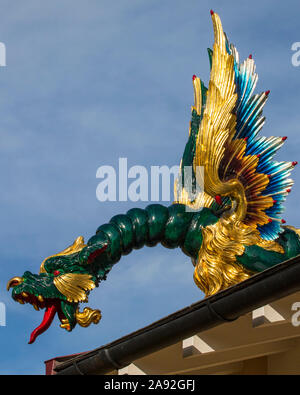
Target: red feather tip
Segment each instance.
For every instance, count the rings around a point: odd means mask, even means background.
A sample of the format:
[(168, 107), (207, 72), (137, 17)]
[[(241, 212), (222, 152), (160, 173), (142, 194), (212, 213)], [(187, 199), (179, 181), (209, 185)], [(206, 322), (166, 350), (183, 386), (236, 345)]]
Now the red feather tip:
[(268, 91), (265, 91), (265, 95), (268, 96), (270, 92), (270, 90), (266, 90)]
[(282, 141), (283, 141), (287, 140), (287, 136), (283, 136), (285, 137), (282, 137)]
[(286, 192), (289, 193), (291, 192), (291, 189), (287, 189)]
[(219, 205), (223, 204), (222, 203), (222, 200), (220, 195), (216, 195), (215, 198), (216, 203)]
[(294, 166), (295, 166), (299, 163), (297, 161), (293, 161), (292, 164)]
[(268, 222), (271, 223), (272, 221), (271, 217), (270, 219), (269, 217)]
[(285, 223), (287, 222), (283, 219), (282, 218), (281, 223), (285, 224), (283, 223)]
[(198, 77), (195, 75), (194, 74), (192, 78), (193, 80), (193, 81)]
[(210, 14), (213, 15), (214, 15), (214, 11), (212, 10), (210, 10)]
[(249, 57), (249, 59), (252, 59), (252, 54), (250, 54)]

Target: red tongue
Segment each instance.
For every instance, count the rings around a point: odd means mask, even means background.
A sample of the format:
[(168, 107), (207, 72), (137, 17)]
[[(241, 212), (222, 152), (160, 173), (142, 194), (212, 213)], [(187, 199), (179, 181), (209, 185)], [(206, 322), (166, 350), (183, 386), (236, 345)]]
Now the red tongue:
[(47, 307), (45, 312), (44, 315), (42, 323), (31, 333), (29, 344), (31, 344), (35, 341), (37, 337), (48, 329), (52, 322), (56, 313), (57, 309), (56, 305), (54, 304), (49, 307)]

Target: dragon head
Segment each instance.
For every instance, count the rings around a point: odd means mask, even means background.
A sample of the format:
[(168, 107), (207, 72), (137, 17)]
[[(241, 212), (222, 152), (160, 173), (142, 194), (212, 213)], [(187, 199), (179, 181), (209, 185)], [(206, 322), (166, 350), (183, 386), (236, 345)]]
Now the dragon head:
[[(48, 329), (57, 313), (61, 323), (61, 327), (69, 331), (73, 329), (77, 323), (82, 326), (86, 327), (92, 323), (98, 323), (101, 318), (101, 314), (99, 310), (94, 310), (87, 307), (81, 312), (79, 310), (79, 302), (88, 302), (88, 294), (105, 277), (105, 273), (99, 276), (99, 272), (91, 260), (86, 258), (91, 255), (88, 247), (84, 243), (84, 239), (80, 235), (73, 244), (61, 252), (47, 258), (42, 262), (39, 274), (33, 274), (27, 270), (22, 277), (15, 277), (9, 280), (7, 286), (7, 290), (13, 287), (12, 294), (12, 298), (21, 304), (30, 303), (36, 310), (45, 309), (44, 317), (42, 322), (32, 333), (30, 339), (29, 344), (33, 343), (37, 337), (39, 335)], [(97, 249), (98, 255), (105, 250), (106, 246)]]

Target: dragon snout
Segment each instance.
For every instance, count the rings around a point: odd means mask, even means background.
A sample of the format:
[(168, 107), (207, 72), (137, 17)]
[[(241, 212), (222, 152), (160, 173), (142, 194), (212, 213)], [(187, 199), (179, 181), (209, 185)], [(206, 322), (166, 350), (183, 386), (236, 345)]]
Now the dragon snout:
[(14, 277), (10, 279), (7, 284), (7, 291), (9, 291), (9, 289), (21, 284), (24, 281), (22, 277)]

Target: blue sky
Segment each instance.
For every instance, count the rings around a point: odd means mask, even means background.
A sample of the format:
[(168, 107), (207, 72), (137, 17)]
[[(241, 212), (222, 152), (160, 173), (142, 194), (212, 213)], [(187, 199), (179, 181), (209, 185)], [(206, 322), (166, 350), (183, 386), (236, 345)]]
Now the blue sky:
[[(64, 249), (78, 236), (91, 237), (99, 225), (135, 206), (146, 207), (147, 202), (99, 202), (96, 198), (96, 169), (103, 164), (117, 167), (119, 157), (128, 157), (128, 166), (178, 165), (187, 139), (191, 105), (193, 101), (192, 75), (196, 74), (207, 82), (210, 73), (206, 50), (214, 42), (210, 13), (211, 8), (218, 12), (231, 42), (235, 44), (242, 59), (251, 53), (256, 62), (259, 79), (257, 91), (272, 90), (264, 112), (268, 120), (262, 132), (266, 135), (288, 136), (288, 140), (277, 157), (282, 160), (299, 160), (300, 126), (299, 100), (300, 96), (300, 67), (293, 67), (291, 45), (300, 39), (299, 21), (300, 3), (295, 1), (275, 2), (270, 0), (246, 2), (235, 1), (157, 0), (88, 0), (16, 1), (0, 0), (0, 41), (5, 43), (7, 51), (7, 67), (0, 67), (0, 223), (0, 302), (5, 303), (7, 311), (7, 327), (0, 327), (0, 374), (44, 374), (43, 361), (56, 356), (77, 353), (95, 348), (137, 329), (200, 299), (202, 295), (192, 280), (193, 266), (181, 252), (160, 247), (139, 250), (122, 259), (113, 269), (104, 283), (91, 293), (89, 306), (102, 309), (103, 317), (99, 325), (84, 329), (78, 326), (71, 334), (61, 330), (57, 318), (46, 333), (39, 337), (33, 345), (27, 344), (31, 331), (41, 322), (42, 316), (29, 305), (22, 306), (12, 301), (5, 288), (8, 279), (27, 270), (38, 272), (41, 261), (46, 257)], [(293, 174), (295, 186), (286, 203), (285, 220), (292, 225), (300, 227), (297, 197), (300, 191), (300, 173), (297, 167)]]

